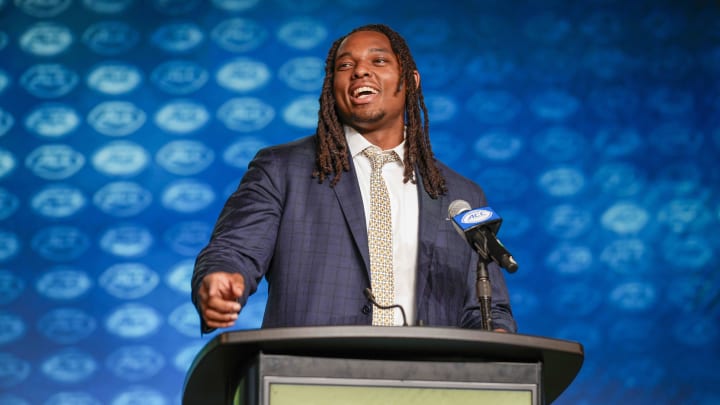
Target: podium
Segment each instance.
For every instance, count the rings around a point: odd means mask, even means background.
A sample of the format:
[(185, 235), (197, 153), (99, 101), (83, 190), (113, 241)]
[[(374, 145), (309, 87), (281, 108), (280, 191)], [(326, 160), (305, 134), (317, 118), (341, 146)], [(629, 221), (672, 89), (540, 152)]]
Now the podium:
[(436, 404), (491, 403), (537, 405), (551, 403), (567, 388), (581, 368), (584, 358), (583, 347), (577, 342), (525, 335), (450, 328), (417, 327), (323, 326), (315, 327), (281, 328), (226, 332), (216, 336), (198, 353), (187, 374), (183, 392), (183, 405), (260, 404), (264, 405), (309, 404)]

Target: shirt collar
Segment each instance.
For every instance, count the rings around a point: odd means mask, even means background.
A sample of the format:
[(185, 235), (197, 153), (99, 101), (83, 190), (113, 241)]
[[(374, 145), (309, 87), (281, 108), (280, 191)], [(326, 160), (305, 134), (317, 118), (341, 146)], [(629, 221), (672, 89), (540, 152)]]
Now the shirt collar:
[[(369, 141), (353, 128), (348, 126), (344, 126), (344, 130), (350, 154), (354, 158), (363, 152), (367, 147), (378, 147), (369, 142)], [(399, 157), (401, 163), (404, 163), (404, 147), (405, 139), (398, 145), (390, 150), (395, 151)]]

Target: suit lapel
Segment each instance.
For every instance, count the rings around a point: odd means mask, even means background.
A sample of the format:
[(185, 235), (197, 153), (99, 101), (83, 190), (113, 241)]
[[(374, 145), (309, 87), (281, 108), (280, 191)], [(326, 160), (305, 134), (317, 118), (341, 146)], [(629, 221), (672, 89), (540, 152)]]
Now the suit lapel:
[(346, 221), (363, 260), (366, 269), (369, 275), (370, 266), (368, 240), (363, 202), (362, 197), (355, 172), (354, 165), (350, 157), (350, 172), (344, 172), (341, 179), (334, 188), (335, 193)]

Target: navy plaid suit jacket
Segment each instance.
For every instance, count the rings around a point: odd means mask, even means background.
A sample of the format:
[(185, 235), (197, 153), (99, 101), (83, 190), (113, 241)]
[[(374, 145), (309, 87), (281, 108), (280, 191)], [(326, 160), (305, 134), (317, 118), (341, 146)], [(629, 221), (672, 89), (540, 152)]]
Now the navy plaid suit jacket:
[[(369, 251), (362, 199), (352, 163), (335, 188), (312, 177), (315, 163), (315, 137), (310, 136), (287, 144), (270, 147), (259, 151), (251, 163), (237, 190), (229, 197), (218, 219), (210, 241), (197, 257), (192, 283), (194, 303), (200, 281), (205, 274), (217, 271), (239, 272), (246, 279), (246, 292), (240, 301), (243, 306), (264, 275), (268, 282), (268, 299), (262, 327), (277, 327), (327, 325), (371, 325), (372, 307), (362, 291), (369, 286)], [(481, 328), (481, 317), (475, 289), (477, 255), (446, 219), (448, 206), (455, 199), (467, 200), (473, 208), (486, 205), (484, 192), (475, 184), (440, 163), (449, 193), (431, 200), (418, 178), (419, 210), (420, 215), (417, 272), (417, 320), (425, 325), (474, 328)], [(492, 264), (489, 269), (491, 281), (493, 327), (516, 331), (516, 325), (512, 315), (504, 277), (498, 266)]]

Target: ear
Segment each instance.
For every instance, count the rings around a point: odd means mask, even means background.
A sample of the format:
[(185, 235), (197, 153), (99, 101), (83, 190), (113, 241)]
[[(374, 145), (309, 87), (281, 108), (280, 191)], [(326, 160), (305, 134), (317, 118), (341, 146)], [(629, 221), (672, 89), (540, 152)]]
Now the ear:
[(416, 70), (413, 71), (413, 75), (415, 82), (415, 87), (416, 89), (420, 87), (420, 75), (418, 71)]

